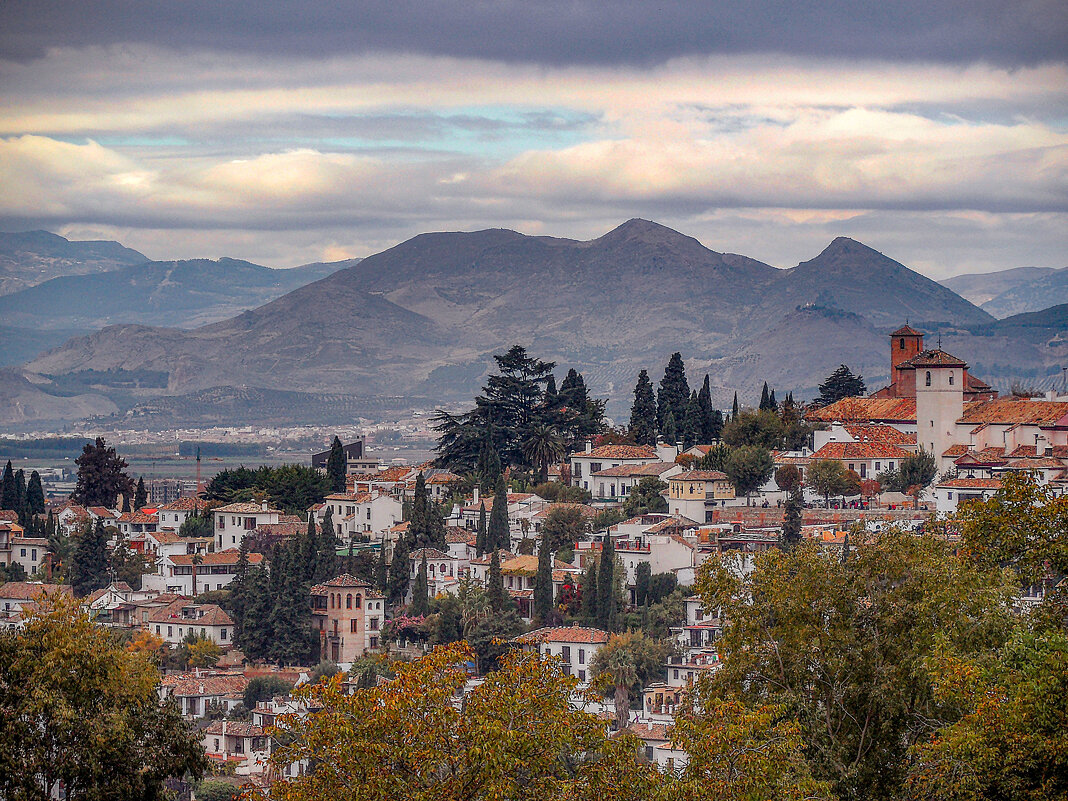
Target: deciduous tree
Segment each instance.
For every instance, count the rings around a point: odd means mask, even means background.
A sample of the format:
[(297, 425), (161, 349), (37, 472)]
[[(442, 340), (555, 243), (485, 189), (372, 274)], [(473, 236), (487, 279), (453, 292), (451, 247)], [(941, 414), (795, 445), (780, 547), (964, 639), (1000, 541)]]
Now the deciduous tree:
[(725, 472), (737, 492), (746, 497), (748, 502), (750, 495), (761, 487), (771, 476), (774, 470), (774, 462), (769, 451), (763, 447), (752, 445), (733, 449), (728, 459)]

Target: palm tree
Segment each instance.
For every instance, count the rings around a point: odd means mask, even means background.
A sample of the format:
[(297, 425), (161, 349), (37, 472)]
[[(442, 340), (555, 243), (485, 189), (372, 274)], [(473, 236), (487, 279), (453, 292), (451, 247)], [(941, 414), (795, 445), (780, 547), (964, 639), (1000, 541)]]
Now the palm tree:
[(629, 726), (630, 701), (630, 688), (638, 680), (636, 665), (632, 654), (624, 648), (618, 648), (610, 656), (605, 667), (605, 672), (610, 676), (615, 688), (616, 726), (617, 730), (623, 730)]
[(522, 451), (524, 456), (535, 469), (540, 479), (546, 478), (549, 465), (561, 460), (565, 453), (565, 443), (558, 430), (555, 426), (541, 425), (535, 425), (530, 430), (522, 445)]
[(191, 560), (192, 566), (192, 594), (195, 598), (197, 594), (197, 566), (203, 562), (203, 556), (199, 553), (194, 553)]

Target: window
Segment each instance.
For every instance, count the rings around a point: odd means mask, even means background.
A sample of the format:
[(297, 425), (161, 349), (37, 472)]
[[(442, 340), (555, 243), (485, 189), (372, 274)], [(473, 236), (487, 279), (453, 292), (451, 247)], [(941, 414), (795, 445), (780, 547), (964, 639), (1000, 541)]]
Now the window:
[(236, 738), (234, 745), (234, 753), (244, 754), (244, 741), (240, 738)]
[(926, 371), (925, 376), (925, 386), (930, 387), (932, 384), (932, 376), (930, 371)]
[(571, 663), (570, 646), (562, 646), (561, 651), (561, 657), (565, 663)]
[(214, 751), (219, 754), (220, 746), (220, 741), (217, 737), (214, 740)]
[(584, 682), (586, 679), (586, 671), (584, 670), (579, 670), (578, 673), (578, 677), (580, 681)]
[(904, 349), (905, 347), (905, 340), (906, 339), (902, 338), (899, 341), (899, 349)]
[(167, 628), (167, 636), (172, 638), (173, 634), (173, 627), (169, 626)]
[(948, 383), (951, 387), (952, 386), (954, 385), (954, 376), (951, 372), (948, 377)]
[(357, 633), (358, 629), (358, 619), (354, 618), (350, 620), (350, 633)]
[(161, 626), (157, 625), (155, 628), (157, 636), (161, 634)]
[(601, 463), (591, 463), (590, 470), (591, 474), (599, 472), (601, 469)]
[(379, 637), (371, 637), (369, 642), (370, 644), (370, 648), (374, 649), (378, 647), (379, 641)]
[(225, 517), (221, 516), (217, 518), (218, 522), (218, 529), (221, 530), (225, 529)]
[(26, 548), (21, 548), (21, 557), (26, 557), (27, 553)]
[(352, 594), (348, 594), (346, 598), (346, 609), (353, 609), (353, 598)]
[(362, 596), (358, 594), (357, 594), (355, 598), (355, 608), (359, 609), (360, 607), (361, 609), (361, 604)]
[(221, 641), (226, 641), (228, 637), (227, 629), (223, 628), (225, 629), (221, 629), (221, 632), (220, 637)]
[(579, 649), (578, 654), (578, 658), (579, 664), (585, 664), (585, 649)]
[(875, 471), (880, 473), (881, 469), (881, 463), (877, 461), (876, 463), (875, 461)]
[(377, 631), (379, 628), (379, 618), (370, 618), (370, 629), (373, 631)]
[(366, 510), (366, 516), (367, 520), (371, 520), (371, 509), (369, 505)]

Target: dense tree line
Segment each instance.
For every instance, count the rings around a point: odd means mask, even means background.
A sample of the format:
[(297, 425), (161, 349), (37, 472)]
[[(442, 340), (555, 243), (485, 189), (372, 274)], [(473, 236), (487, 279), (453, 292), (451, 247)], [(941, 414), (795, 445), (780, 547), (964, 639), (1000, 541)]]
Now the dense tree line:
[(252, 469), (243, 466), (222, 471), (215, 475), (204, 489), (206, 500), (228, 503), (253, 501), (260, 497), (264, 497), (288, 513), (301, 515), (313, 504), (320, 501), (331, 492), (331, 478), (308, 466), (289, 464), (276, 467), (264, 466)]
[(497, 372), (490, 375), (472, 410), (461, 414), (438, 411), (434, 418), (434, 429), (439, 433), (437, 464), (461, 474), (475, 476), (484, 488), (493, 487), (501, 470), (512, 466), (543, 477), (548, 466), (562, 458), (567, 448), (580, 439), (601, 432), (605, 401), (590, 397), (583, 377), (572, 368), (557, 389), (553, 372), (556, 363), (535, 359), (518, 344), (504, 354), (495, 356)]
[(45, 499), (42, 482), (38, 471), (32, 470), (28, 479), (23, 469), (14, 470), (9, 459), (2, 474), (2, 490), (0, 490), (0, 509), (18, 512), (19, 523), (27, 532), (27, 536), (44, 536), (36, 516), (45, 513)]
[(709, 375), (705, 377), (700, 390), (690, 390), (681, 354), (677, 352), (670, 357), (655, 397), (652, 383), (646, 370), (641, 370), (634, 391), (630, 417), (627, 433), (634, 442), (641, 445), (655, 445), (659, 439), (671, 444), (680, 443), (686, 448), (699, 443), (712, 443), (719, 439), (724, 423), (723, 413), (712, 405)]

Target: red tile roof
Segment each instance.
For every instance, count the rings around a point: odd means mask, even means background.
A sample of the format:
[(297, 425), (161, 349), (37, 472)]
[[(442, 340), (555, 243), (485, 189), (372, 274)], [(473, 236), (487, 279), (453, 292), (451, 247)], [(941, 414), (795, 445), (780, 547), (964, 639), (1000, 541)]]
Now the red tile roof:
[(334, 578), (320, 584), (313, 586), (309, 593), (313, 595), (323, 595), (328, 594), (331, 590), (343, 588), (355, 588), (363, 590), (368, 597), (378, 598), (382, 596), (363, 580), (349, 574), (342, 574)]
[(164, 686), (172, 688), (171, 694), (180, 697), (235, 695), (242, 693), (250, 681), (241, 673), (207, 674), (196, 675), (191, 673), (185, 673), (174, 676), (165, 677), (162, 682)]
[(154, 524), (158, 523), (158, 517), (154, 514), (147, 514), (143, 512), (125, 512), (118, 519), (118, 523), (145, 524)]
[(265, 511), (261, 504), (253, 503), (241, 502), (239, 503), (233, 503), (223, 506), (215, 508), (212, 512), (219, 512), (241, 514), (269, 514), (267, 513), (281, 514), (283, 511), (269, 506)]
[(937, 483), (938, 487), (961, 488), (971, 488), (1000, 489), (1002, 485), (1001, 479), (993, 478), (957, 478)]
[(471, 545), (475, 544), (477, 537), (476, 533), (463, 528), (451, 526), (446, 528), (446, 544), (453, 544), (466, 543)]
[(599, 644), (608, 643), (609, 633), (600, 629), (576, 626), (570, 627), (561, 626), (559, 627), (544, 627), (516, 637), (513, 641), (522, 644), (532, 644), (548, 642), (581, 643)]
[[(240, 558), (240, 550), (233, 548), (222, 551), (200, 554), (201, 560), (199, 566), (224, 565), (236, 565)], [(174, 565), (188, 566), (193, 564), (194, 554), (179, 554), (168, 557)], [(264, 555), (250, 551), (248, 555), (249, 565), (257, 565), (263, 561)]]
[(670, 742), (672, 738), (673, 725), (661, 723), (635, 723), (623, 730), (632, 734), (646, 742)]
[(923, 351), (906, 363), (916, 367), (940, 366), (955, 367), (968, 367), (966, 363), (958, 358), (940, 349), (933, 349)]
[(893, 422), (916, 422), (916, 398), (868, 398), (850, 397), (821, 408), (807, 412), (806, 417), (810, 420), (825, 422), (866, 422), (870, 421)]
[(891, 337), (904, 336), (923, 336), (924, 332), (918, 331), (907, 324), (889, 334)]
[(650, 446), (644, 446), (620, 444), (609, 444), (593, 448), (591, 452), (580, 451), (572, 454), (572, 458), (628, 459), (657, 459), (656, 449)]
[(1068, 402), (1057, 402), (1029, 399), (1000, 398), (990, 401), (977, 401), (966, 404), (964, 413), (958, 422), (964, 424), (978, 424), (983, 423), (1000, 425), (1023, 424), (1045, 426), (1054, 425), (1068, 414)]
[(917, 443), (915, 434), (907, 434), (889, 425), (869, 425), (847, 424), (842, 427), (856, 442), (870, 442), (900, 445)]
[(658, 476), (675, 467), (675, 463), (659, 462), (642, 464), (627, 464), (605, 469), (592, 474), (599, 477), (609, 477)]
[(225, 735), (241, 737), (264, 737), (264, 729), (260, 726), (245, 722), (224, 720), (218, 720), (213, 722), (203, 730), (205, 734), (214, 735)]
[(198, 498), (194, 497), (183, 497), (159, 507), (159, 511), (194, 511), (203, 507), (205, 502)]
[(670, 477), (668, 481), (723, 481), (728, 480), (727, 475), (723, 472), (711, 470), (691, 470)]
[(838, 460), (858, 459), (903, 459), (909, 457), (910, 453), (893, 444), (861, 442), (828, 442), (811, 455), (813, 461), (829, 459)]
[(56, 594), (72, 596), (72, 588), (68, 585), (58, 585), (29, 582), (6, 582), (0, 588), (0, 598), (16, 600), (32, 600), (41, 594), (52, 595)]

